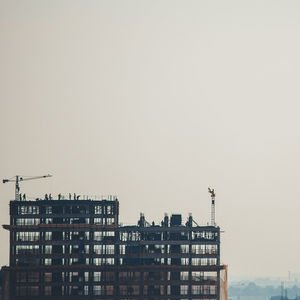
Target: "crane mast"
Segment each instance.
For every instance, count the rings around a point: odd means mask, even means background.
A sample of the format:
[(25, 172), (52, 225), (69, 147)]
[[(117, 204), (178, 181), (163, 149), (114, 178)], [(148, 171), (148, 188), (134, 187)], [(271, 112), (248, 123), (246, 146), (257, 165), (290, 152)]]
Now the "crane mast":
[(49, 174), (47, 175), (40, 176), (26, 177), (22, 177), (18, 175), (17, 175), (10, 179), (3, 179), (3, 183), (11, 182), (15, 182), (15, 200), (17, 201), (21, 200), (20, 197), (20, 181), (24, 181), (38, 179), (51, 177), (53, 176)]
[[(19, 181), (19, 177), (20, 176), (16, 175), (15, 191), (15, 200), (20, 200), (20, 196), (19, 194), (20, 190)], [(3, 182), (4, 184), (4, 181)]]
[(215, 217), (215, 194), (216, 196), (214, 189), (213, 189), (209, 187), (208, 188), (208, 192), (210, 193), (211, 197), (211, 226), (216, 226)]

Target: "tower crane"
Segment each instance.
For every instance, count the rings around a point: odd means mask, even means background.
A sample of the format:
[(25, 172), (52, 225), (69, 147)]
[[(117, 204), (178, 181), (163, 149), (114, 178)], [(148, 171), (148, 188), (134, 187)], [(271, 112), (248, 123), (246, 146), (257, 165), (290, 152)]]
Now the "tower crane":
[(52, 177), (52, 175), (48, 174), (49, 175), (38, 176), (28, 177), (26, 176), (22, 177), (19, 175), (17, 175), (9, 179), (3, 179), (3, 183), (11, 182), (15, 182), (15, 200), (21, 200), (19, 192), (20, 192), (20, 187), (19, 183), (22, 181), (32, 180), (36, 179), (40, 179), (50, 177)]
[(215, 197), (216, 195), (214, 189), (213, 189), (209, 187), (208, 188), (208, 192), (210, 193), (211, 197), (211, 226), (216, 226), (215, 217)]

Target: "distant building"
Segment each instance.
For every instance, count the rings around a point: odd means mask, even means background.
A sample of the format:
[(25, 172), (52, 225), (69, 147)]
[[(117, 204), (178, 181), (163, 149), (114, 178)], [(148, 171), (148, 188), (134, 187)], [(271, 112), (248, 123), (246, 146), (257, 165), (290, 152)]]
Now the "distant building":
[(117, 199), (111, 200), (39, 200), (33, 201), (10, 201), (10, 225), (2, 226), (10, 232), (10, 265), (5, 270), (9, 275), (9, 300), (26, 299), (97, 299), (116, 300), (134, 299), (157, 300), (218, 299), (227, 300), (227, 267), (220, 264), (220, 228), (215, 226), (197, 226), (190, 215), (184, 226), (180, 215), (165, 216), (160, 225), (149, 224), (142, 214), (136, 226), (119, 226), (119, 203)]
[(296, 296), (296, 298), (289, 298), (286, 296), (273, 296), (269, 299), (272, 300), (300, 300), (300, 296)]

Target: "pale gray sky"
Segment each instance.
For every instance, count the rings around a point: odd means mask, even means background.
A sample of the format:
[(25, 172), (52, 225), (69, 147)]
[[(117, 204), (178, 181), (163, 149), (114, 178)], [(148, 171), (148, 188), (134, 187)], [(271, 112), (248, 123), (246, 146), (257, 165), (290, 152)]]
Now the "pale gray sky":
[[(134, 224), (142, 211), (150, 221), (161, 221), (165, 212), (182, 213), (185, 219), (190, 211), (201, 225), (210, 220), (210, 204), (206, 186), (212, 185), (217, 191), (217, 222), (225, 232), (222, 239), (222, 261), (229, 265), (229, 275), (279, 275), (300, 271), (300, 246), (299, 231), (300, 187), (299, 182), (300, 164), (299, 97), (300, 43), (299, 39), (300, 19), (300, 1), (202, 1), (139, 1), (61, 1), (28, 1), (0, 0), (0, 126), (1, 130), (0, 179), (17, 175), (41, 175), (50, 173), (55, 176), (51, 179), (22, 183), (21, 191), (35, 197), (47, 193), (118, 194), (120, 202), (121, 222)], [(0, 185), (0, 223), (8, 223), (8, 202), (14, 195), (14, 184)], [(0, 265), (8, 263), (8, 232), (1, 229)]]

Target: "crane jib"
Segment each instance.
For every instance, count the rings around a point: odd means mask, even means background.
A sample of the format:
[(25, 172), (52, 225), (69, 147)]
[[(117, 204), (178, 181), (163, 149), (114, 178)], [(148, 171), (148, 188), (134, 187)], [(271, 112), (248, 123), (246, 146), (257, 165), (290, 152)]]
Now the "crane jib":
[(19, 182), (22, 181), (37, 179), (45, 178), (50, 177), (52, 177), (53, 176), (49, 174), (47, 175), (31, 177), (26, 177), (28, 178), (21, 177), (17, 175), (16, 174), (15, 179), (3, 179), (3, 183), (12, 182), (16, 182), (15, 189), (15, 200), (21, 200), (20, 197), (19, 190), (20, 192)]

